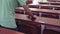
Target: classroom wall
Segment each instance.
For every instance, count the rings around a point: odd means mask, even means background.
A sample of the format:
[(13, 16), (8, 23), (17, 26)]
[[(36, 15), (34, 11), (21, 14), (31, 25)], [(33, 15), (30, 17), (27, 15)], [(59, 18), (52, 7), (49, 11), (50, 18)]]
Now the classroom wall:
[(38, 4), (38, 2), (49, 2), (46, 0), (33, 0), (32, 4), (33, 3), (34, 4)]

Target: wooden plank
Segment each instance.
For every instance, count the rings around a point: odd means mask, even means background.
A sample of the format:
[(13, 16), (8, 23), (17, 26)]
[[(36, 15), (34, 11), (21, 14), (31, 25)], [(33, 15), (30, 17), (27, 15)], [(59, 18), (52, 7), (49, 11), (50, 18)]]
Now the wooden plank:
[[(51, 13), (60, 14), (60, 10), (52, 10), (44, 9), (32, 8), (28, 8), (32, 11), (38, 12), (42, 12)], [(20, 10), (24, 11), (24, 8), (22, 7), (18, 7), (17, 6), (16, 11), (22, 11)]]
[(54, 8), (58, 7), (56, 8), (60, 8), (60, 5), (46, 5), (40, 4), (40, 6), (50, 7)]
[(60, 2), (39, 2), (39, 4), (51, 4), (56, 5), (60, 5)]
[[(60, 10), (52, 10), (44, 9), (32, 8), (28, 8), (33, 12), (41, 12), (39, 13), (41, 17), (41, 15), (40, 13), (47, 13), (58, 14), (59, 16), (59, 20), (60, 18)], [(19, 7), (15, 8), (19, 10), (15, 10), (19, 12), (20, 11), (24, 11), (24, 8), (22, 7)]]
[(33, 21), (32, 20), (27, 18), (28, 15), (19, 14), (15, 14), (15, 18), (18, 19), (27, 21), (32, 22), (37, 22), (35, 23), (42, 24), (49, 25), (56, 26), (60, 27), (60, 20), (59, 19), (47, 18), (43, 17), (39, 17), (35, 16), (37, 18), (35, 19), (37, 20)]
[(0, 27), (0, 34), (26, 34), (24, 33), (15, 31), (11, 30), (10, 30), (3, 28)]
[(60, 5), (52, 5), (40, 4), (30, 4), (27, 6), (41, 6), (39, 7), (43, 6), (47, 7), (47, 6), (51, 7), (55, 7), (60, 8)]

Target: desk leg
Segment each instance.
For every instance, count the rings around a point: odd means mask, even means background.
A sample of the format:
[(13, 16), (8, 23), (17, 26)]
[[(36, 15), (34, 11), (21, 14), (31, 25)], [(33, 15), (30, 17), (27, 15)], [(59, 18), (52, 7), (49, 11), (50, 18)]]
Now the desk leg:
[(42, 25), (41, 23), (41, 34), (43, 34), (44, 28), (45, 30), (45, 25)]
[(24, 11), (24, 15), (26, 12), (27, 11)]
[(54, 6), (53, 9), (54, 10), (55, 10)]
[(40, 18), (42, 15), (41, 11), (39, 14)]
[(41, 8), (40, 4), (39, 7), (40, 8)]
[(51, 5), (51, 3), (48, 4)]
[(60, 18), (60, 13), (59, 15), (59, 20)]

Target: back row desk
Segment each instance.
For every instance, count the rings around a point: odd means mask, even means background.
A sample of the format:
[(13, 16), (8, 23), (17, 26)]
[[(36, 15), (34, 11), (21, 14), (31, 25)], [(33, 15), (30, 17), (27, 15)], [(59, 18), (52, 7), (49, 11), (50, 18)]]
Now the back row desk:
[(15, 18), (17, 19), (29, 21), (34, 22), (41, 23), (42, 24), (51, 25), (55, 26), (60, 27), (60, 20), (59, 19), (47, 18), (43, 17), (39, 17), (35, 16), (37, 18), (35, 19), (37, 20), (33, 21), (32, 20), (27, 18), (28, 15), (19, 14), (15, 14)]
[(0, 34), (26, 34), (24, 33), (15, 31), (11, 30), (10, 30), (3, 28), (0, 27)]
[(29, 4), (28, 7), (32, 6), (33, 8), (34, 6), (37, 7), (38, 5), (39, 8), (44, 7), (49, 7), (53, 8), (54, 11), (56, 8), (60, 8), (60, 5), (52, 5), (40, 4)]
[[(58, 19), (48, 18), (42, 17), (38, 17), (36, 16), (37, 19), (34, 21), (31, 20), (27, 18), (28, 15), (19, 14), (15, 14), (15, 18), (21, 20), (26, 21), (32, 23), (40, 24), (41, 26), (41, 34), (42, 34), (46, 26), (44, 25), (50, 26), (48, 27), (53, 26), (55, 29), (55, 27), (59, 27), (60, 29), (60, 20)], [(26, 23), (26, 22), (25, 21), (25, 23)], [(47, 29), (48, 29), (48, 28), (47, 27)], [(60, 30), (59, 31), (60, 33)]]
[[(60, 18), (60, 10), (52, 10), (44, 9), (32, 8), (28, 8), (32, 11), (35, 12), (39, 12), (40, 17), (42, 14), (43, 13), (49, 13), (58, 14), (59, 16), (59, 20)], [(25, 11), (23, 7), (18, 7), (17, 6), (16, 11), (24, 11), (25, 14)]]
[(60, 5), (60, 2), (39, 2), (39, 4), (44, 4), (55, 5)]

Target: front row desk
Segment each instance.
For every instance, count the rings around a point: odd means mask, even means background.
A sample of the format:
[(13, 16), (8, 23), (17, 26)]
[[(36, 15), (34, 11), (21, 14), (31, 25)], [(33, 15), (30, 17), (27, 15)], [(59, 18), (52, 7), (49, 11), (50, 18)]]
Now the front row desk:
[(16, 21), (18, 28), (19, 26), (19, 31), (22, 32), (29, 34), (60, 34), (60, 19), (49, 18), (43, 17), (39, 17), (35, 16), (37, 19), (34, 21), (33, 21), (26, 17), (29, 15), (17, 14), (15, 14)]

